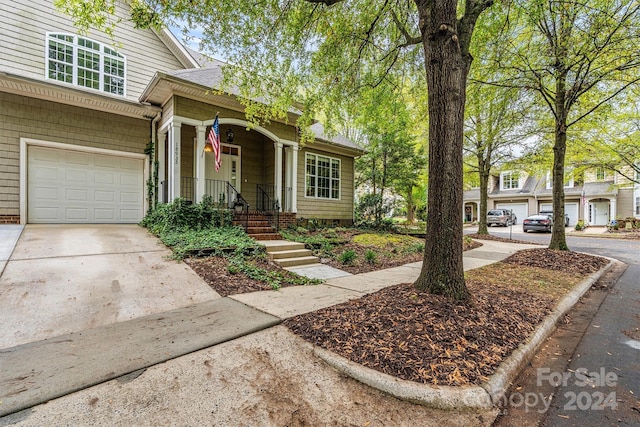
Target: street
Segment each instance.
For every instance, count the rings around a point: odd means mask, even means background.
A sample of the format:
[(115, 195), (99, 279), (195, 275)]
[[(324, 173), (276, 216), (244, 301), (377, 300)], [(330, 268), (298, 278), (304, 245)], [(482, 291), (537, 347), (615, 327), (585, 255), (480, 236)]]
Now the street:
[[(572, 353), (568, 355), (566, 367), (562, 369), (544, 367), (538, 368), (527, 390), (517, 390), (523, 396), (532, 396), (546, 386), (553, 385), (553, 398), (548, 408), (538, 419), (539, 425), (548, 426), (636, 426), (640, 424), (640, 240), (613, 239), (609, 237), (576, 237), (568, 235), (567, 242), (570, 250), (615, 258), (627, 264), (626, 270), (619, 276), (595, 313), (586, 326), (585, 331)], [(505, 228), (490, 228), (489, 233), (497, 236), (515, 239), (548, 245), (550, 238), (549, 233), (523, 233), (520, 227), (514, 226), (512, 230)], [(509, 425), (509, 416), (505, 416), (501, 425)]]

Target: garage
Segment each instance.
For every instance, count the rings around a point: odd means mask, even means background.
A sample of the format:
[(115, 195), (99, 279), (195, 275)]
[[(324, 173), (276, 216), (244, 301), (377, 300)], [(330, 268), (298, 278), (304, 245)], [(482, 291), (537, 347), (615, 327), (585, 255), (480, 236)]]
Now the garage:
[(100, 150), (83, 151), (81, 146), (78, 150), (55, 147), (29, 145), (27, 155), (27, 222), (32, 223), (137, 223), (142, 219), (144, 212), (144, 160), (140, 155)]
[[(575, 202), (571, 203), (565, 203), (565, 212), (569, 217), (569, 226), (574, 226), (577, 222), (579, 218), (579, 204)], [(552, 211), (553, 207), (551, 203), (540, 204), (540, 211)]]
[(523, 219), (528, 216), (528, 203), (499, 203), (495, 205), (497, 209), (505, 209), (512, 210), (515, 215), (517, 219), (517, 223), (521, 223)]

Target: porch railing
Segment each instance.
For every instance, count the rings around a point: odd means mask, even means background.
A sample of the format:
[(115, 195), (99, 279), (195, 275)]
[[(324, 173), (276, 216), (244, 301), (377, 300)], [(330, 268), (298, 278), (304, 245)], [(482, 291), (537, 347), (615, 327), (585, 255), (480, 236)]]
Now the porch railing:
[(184, 199), (192, 203), (194, 203), (196, 199), (195, 194), (195, 187), (196, 179), (192, 177), (181, 177), (180, 185), (180, 196)]
[(232, 210), (237, 220), (241, 222), (246, 232), (248, 227), (249, 209), (249, 204), (241, 194), (232, 184), (227, 181), (206, 179), (205, 182), (205, 195), (211, 196), (216, 204), (221, 208)]
[(270, 186), (258, 184), (256, 188), (256, 209), (264, 214), (273, 228), (277, 231), (279, 228), (279, 213), (280, 209), (279, 200), (275, 196), (275, 186)]

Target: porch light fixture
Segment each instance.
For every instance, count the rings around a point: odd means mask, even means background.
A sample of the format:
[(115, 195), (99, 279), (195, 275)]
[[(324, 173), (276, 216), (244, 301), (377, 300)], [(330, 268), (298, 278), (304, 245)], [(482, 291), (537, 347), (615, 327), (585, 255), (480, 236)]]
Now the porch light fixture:
[(204, 150), (204, 152), (211, 153), (209, 152), (213, 152), (213, 148), (211, 144), (207, 143), (205, 143)]
[(230, 127), (226, 132), (227, 142), (232, 143), (234, 140), (234, 133), (232, 129)]

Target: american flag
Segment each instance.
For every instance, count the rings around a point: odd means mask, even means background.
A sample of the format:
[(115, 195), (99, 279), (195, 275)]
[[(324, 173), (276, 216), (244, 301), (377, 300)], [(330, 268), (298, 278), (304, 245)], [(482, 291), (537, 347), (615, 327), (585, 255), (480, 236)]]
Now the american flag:
[(207, 139), (207, 143), (211, 144), (213, 151), (215, 160), (214, 162), (215, 170), (219, 171), (221, 164), (221, 150), (220, 143), (219, 120), (218, 115), (216, 115), (215, 119), (212, 125)]

